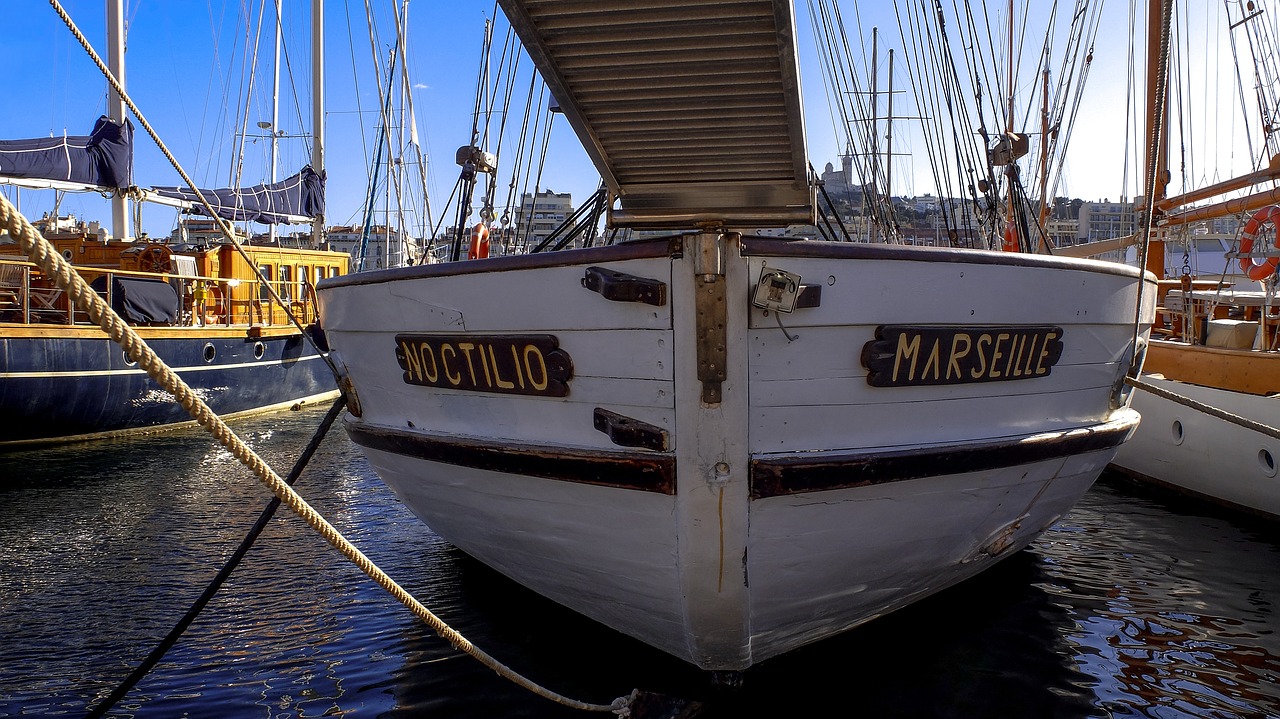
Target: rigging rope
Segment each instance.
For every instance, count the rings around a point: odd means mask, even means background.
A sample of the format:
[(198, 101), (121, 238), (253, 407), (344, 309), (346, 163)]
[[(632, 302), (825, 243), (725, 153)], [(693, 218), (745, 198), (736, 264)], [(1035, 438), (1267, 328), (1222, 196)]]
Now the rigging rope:
[(310, 333), (306, 332), (292, 311), (289, 303), (284, 302), (276, 290), (263, 276), (260, 269), (236, 239), (228, 222), (217, 215), (204, 195), (163, 142), (120, 83), (91, 45), (58, 0), (49, 0), (52, 6), (115, 91), (133, 114), (186, 184), (235, 250), (254, 271), (262, 289), (266, 290), (270, 298), (282, 308), (285, 314), (319, 356), (329, 367), (336, 379), (340, 374), (329, 354), (321, 350)]
[(632, 697), (620, 697), (608, 705), (587, 703), (567, 697), (545, 688), (511, 669), (473, 644), (430, 611), (368, 558), (282, 479), (210, 409), (198, 395), (118, 316), (61, 255), (4, 197), (0, 195), (0, 227), (4, 227), (32, 262), (72, 299), (74, 303), (139, 365), (224, 447), (253, 473), (269, 490), (340, 552), (453, 646), (471, 656), (506, 679), (542, 697), (571, 708), (605, 712), (627, 712)]

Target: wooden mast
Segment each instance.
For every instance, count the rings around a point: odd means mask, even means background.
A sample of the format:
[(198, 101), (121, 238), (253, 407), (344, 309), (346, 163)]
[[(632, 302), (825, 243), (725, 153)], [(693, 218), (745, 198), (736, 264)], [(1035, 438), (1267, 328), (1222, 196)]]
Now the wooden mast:
[[(1159, 87), (1165, 86), (1157, 76), (1161, 70), (1159, 62), (1163, 23), (1163, 0), (1148, 0), (1147, 65), (1147, 121), (1146, 125), (1147, 147), (1146, 165), (1149, 179), (1154, 175), (1154, 179), (1145, 181), (1144, 193), (1149, 187), (1152, 196), (1145, 198), (1143, 209), (1154, 203), (1157, 208), (1166, 195), (1168, 177), (1167, 164), (1167, 132), (1162, 131), (1157, 138), (1157, 107), (1162, 108), (1166, 119), (1168, 114), (1167, 105), (1157, 95)], [(1164, 241), (1155, 239), (1152, 232), (1153, 228), (1148, 228), (1149, 244), (1145, 268), (1159, 278), (1164, 277)], [(1167, 122), (1160, 122), (1161, 126), (1167, 127)]]

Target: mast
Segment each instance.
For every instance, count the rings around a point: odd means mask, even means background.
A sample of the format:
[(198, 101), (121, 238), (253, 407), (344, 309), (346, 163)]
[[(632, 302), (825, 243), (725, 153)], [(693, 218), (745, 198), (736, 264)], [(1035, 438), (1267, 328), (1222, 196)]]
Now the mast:
[[(124, 62), (125, 42), (125, 31), (123, 7), (123, 0), (106, 0), (108, 52), (108, 64), (110, 72), (117, 80), (122, 88), (126, 87)], [(127, 198), (118, 190), (112, 194), (111, 202), (112, 214), (112, 233), (114, 238), (122, 240), (130, 240), (129, 223), (129, 204)], [(113, 123), (122, 124), (125, 120), (125, 104), (123, 98), (114, 88), (108, 88), (107, 114)]]
[[(269, 182), (274, 184), (277, 178), (279, 127), (280, 60), (282, 41), (282, 0), (275, 0), (274, 4), (276, 12), (272, 101), (270, 161)], [(273, 245), (277, 242), (277, 226), (272, 222), (269, 231), (270, 240)]]
[[(1008, 21), (1007, 25), (1008, 33), (1007, 64), (1008, 80), (1006, 138), (1011, 143), (1014, 133), (1015, 111), (1014, 90), (1015, 86), (1014, 67), (1014, 5), (1013, 0), (1008, 1)], [(1006, 191), (1008, 199), (1008, 212), (1006, 222), (1006, 228), (1013, 226), (1015, 234), (1017, 226), (1015, 219), (1014, 177), (1017, 171), (1016, 162), (1011, 151), (1008, 165), (1006, 167), (1007, 182)], [(1018, 241), (1019, 248), (1022, 242)]]
[[(1167, 132), (1157, 132), (1157, 108), (1164, 108), (1164, 114), (1167, 118), (1167, 103), (1163, 103), (1158, 96), (1159, 88), (1166, 85), (1158, 75), (1160, 71), (1159, 62), (1164, 23), (1163, 0), (1148, 0), (1147, 55), (1147, 114), (1146, 133), (1147, 141), (1144, 186), (1143, 192), (1151, 195), (1145, 199), (1144, 207), (1158, 206), (1167, 195)], [(1164, 241), (1152, 239), (1152, 228), (1147, 228), (1149, 247), (1144, 268), (1160, 278), (1164, 276)]]
[(893, 112), (893, 70), (894, 50), (890, 49), (888, 55), (888, 88), (886, 126), (886, 166), (885, 170), (886, 178), (886, 192), (889, 197), (889, 216), (893, 218), (892, 184), (891, 180), (892, 164), (892, 129), (894, 117)]
[[(312, 0), (312, 77), (313, 81), (312, 94), (312, 116), (313, 140), (311, 164), (314, 171), (323, 179), (325, 175), (324, 162), (324, 131), (325, 127), (323, 66), (324, 62), (324, 35), (323, 0)], [(320, 247), (324, 231), (324, 217), (321, 213), (314, 218), (312, 229), (312, 242), (315, 247)]]
[[(871, 162), (871, 173), (873, 186), (878, 185), (879, 180), (878, 161), (878, 119), (877, 115), (878, 103), (877, 85), (878, 81), (878, 28), (873, 27), (872, 40), (871, 81), (871, 125), (870, 123), (872, 144), (870, 152)], [(876, 208), (871, 227), (871, 242), (877, 242), (879, 233), (879, 223), (874, 221), (874, 217), (879, 216), (881, 208)], [(880, 205), (880, 197), (875, 198), (876, 204)]]
[(1049, 211), (1049, 199), (1047, 194), (1048, 180), (1049, 124), (1049, 71), (1047, 68), (1043, 71), (1041, 128), (1040, 155), (1040, 183), (1041, 205), (1039, 223), (1042, 229), (1045, 225)]

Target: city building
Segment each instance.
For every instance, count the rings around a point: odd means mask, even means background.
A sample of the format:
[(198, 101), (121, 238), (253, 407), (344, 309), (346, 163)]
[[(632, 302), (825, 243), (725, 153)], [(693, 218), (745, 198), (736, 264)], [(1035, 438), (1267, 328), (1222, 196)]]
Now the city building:
[(413, 239), (402, 234), (399, 230), (383, 225), (375, 225), (370, 228), (367, 244), (363, 248), (364, 257), (363, 268), (360, 262), (363, 228), (351, 226), (334, 226), (327, 229), (326, 237), (330, 250), (345, 252), (352, 257), (350, 267), (351, 271), (369, 270), (403, 266), (415, 264), (417, 256), (417, 246)]

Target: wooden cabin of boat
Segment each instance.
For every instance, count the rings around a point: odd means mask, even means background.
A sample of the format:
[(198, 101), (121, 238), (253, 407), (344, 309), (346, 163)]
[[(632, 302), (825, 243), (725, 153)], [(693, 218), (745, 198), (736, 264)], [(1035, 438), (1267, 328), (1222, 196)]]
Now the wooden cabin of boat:
[[(239, 245), (244, 254), (229, 243), (198, 250), (178, 249), (163, 243), (101, 240), (86, 230), (46, 234), (55, 249), (108, 298), (116, 285), (111, 278), (170, 283), (180, 301), (180, 310), (171, 324), (177, 326), (226, 325), (283, 325), (289, 322), (285, 309), (271, 299), (265, 282), (275, 291), (301, 324), (316, 322), (314, 285), (321, 280), (345, 274), (350, 256), (339, 252), (249, 244)], [(69, 298), (32, 264), (25, 261), (17, 244), (0, 244), (0, 323), (37, 324), (72, 324), (88, 322), (86, 315), (70, 306)]]

